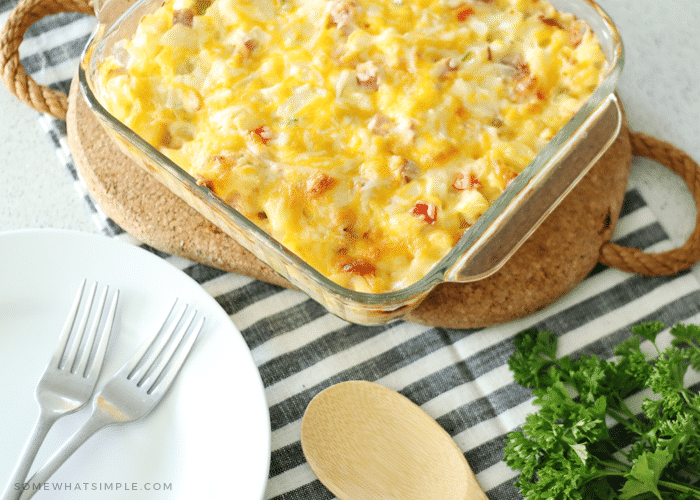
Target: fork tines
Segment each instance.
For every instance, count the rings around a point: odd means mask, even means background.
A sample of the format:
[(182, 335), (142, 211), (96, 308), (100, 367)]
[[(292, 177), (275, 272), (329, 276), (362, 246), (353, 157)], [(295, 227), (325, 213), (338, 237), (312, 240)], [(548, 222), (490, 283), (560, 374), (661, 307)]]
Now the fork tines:
[[(94, 375), (91, 368), (101, 366), (101, 361), (104, 357), (114, 320), (119, 293), (118, 289), (113, 293), (108, 314), (103, 315), (109, 291), (109, 287), (105, 285), (96, 304), (95, 299), (97, 292), (98, 282), (93, 282), (86, 296), (87, 280), (83, 280), (77, 293), (59, 339), (59, 346), (55, 351), (52, 363), (58, 370), (67, 370), (74, 374), (89, 378)], [(96, 338), (101, 325), (100, 336)], [(79, 314), (81, 319), (76, 324)]]
[(166, 390), (178, 371), (178, 367), (183, 363), (202, 328), (205, 317), (201, 317), (195, 324), (194, 321), (199, 313), (185, 304), (179, 307), (177, 299), (170, 310), (158, 332), (150, 343), (146, 343), (134, 357), (132, 362), (127, 369), (127, 379), (135, 382), (138, 387), (145, 387), (147, 393), (151, 394), (159, 390)]

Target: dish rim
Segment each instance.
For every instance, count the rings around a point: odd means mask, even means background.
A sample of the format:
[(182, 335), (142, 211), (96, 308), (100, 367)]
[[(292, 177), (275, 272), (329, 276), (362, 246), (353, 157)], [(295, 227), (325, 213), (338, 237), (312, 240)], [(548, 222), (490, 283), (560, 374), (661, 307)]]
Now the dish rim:
[[(615, 24), (602, 7), (592, 0), (548, 0), (553, 4), (577, 5), (598, 17), (597, 21), (608, 30), (604, 33), (596, 32), (597, 37), (608, 39), (612, 49), (608, 63), (607, 75), (585, 103), (534, 158), (469, 230), (465, 231), (460, 239), (443, 258), (436, 262), (424, 276), (415, 282), (401, 289), (375, 293), (354, 290), (335, 283), (205, 187), (198, 185), (192, 176), (118, 120), (102, 106), (92, 89), (87, 68), (95, 50), (95, 44), (107, 37), (116, 26), (145, 4), (154, 3), (154, 0), (138, 0), (108, 26), (100, 22), (89, 38), (81, 58), (78, 74), (78, 83), (88, 106), (101, 122), (161, 168), (165, 174), (182, 185), (204, 203), (227, 216), (233, 224), (248, 234), (255, 243), (275, 252), (285, 261), (285, 266), (300, 270), (306, 280), (315, 286), (323, 296), (329, 295), (344, 303), (350, 302), (360, 308), (365, 306), (380, 307), (388, 311), (404, 308), (407, 304), (427, 295), (437, 284), (447, 281), (446, 276), (468, 250), (473, 247), (513, 200), (527, 185), (561, 150), (572, 145), (576, 134), (591, 116), (614, 94), (624, 63), (624, 48), (620, 34)], [(253, 252), (261, 260), (271, 266), (274, 270), (313, 297), (319, 297), (306, 286), (274, 266), (265, 257)], [(556, 9), (566, 12), (570, 10), (560, 8)]]

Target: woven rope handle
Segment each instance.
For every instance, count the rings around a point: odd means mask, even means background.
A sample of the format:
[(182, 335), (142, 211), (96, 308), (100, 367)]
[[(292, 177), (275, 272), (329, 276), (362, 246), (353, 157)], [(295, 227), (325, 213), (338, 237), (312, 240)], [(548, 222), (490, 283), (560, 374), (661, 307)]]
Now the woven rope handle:
[(5, 86), (22, 102), (40, 112), (49, 114), (57, 118), (65, 120), (68, 103), (67, 94), (39, 84), (30, 76), (26, 74), (19, 57), (19, 47), (28, 28), (34, 23), (44, 17), (63, 12), (74, 12), (94, 15), (92, 0), (21, 0), (10, 15), (0, 35), (0, 66), (2, 70), (2, 79)]
[(693, 197), (698, 213), (694, 230), (683, 246), (665, 252), (655, 253), (646, 253), (638, 249), (607, 243), (602, 246), (599, 261), (603, 264), (617, 268), (624, 271), (636, 273), (648, 276), (663, 276), (672, 275), (689, 268), (700, 259), (700, 166), (684, 152), (670, 144), (650, 136), (640, 133), (631, 133), (630, 137), (633, 155), (649, 158), (662, 164), (682, 178), (688, 187)]

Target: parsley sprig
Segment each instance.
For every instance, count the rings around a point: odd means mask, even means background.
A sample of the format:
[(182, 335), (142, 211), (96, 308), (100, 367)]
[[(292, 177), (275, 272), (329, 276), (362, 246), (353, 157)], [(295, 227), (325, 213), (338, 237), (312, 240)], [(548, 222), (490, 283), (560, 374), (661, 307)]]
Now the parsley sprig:
[[(614, 360), (606, 360), (593, 355), (556, 358), (557, 337), (548, 331), (527, 330), (518, 334), (515, 340), (516, 349), (508, 363), (517, 383), (532, 390), (538, 411), (527, 416), (522, 429), (508, 434), (505, 451), (505, 461), (512, 469), (521, 471), (516, 483), (526, 500), (586, 500), (599, 499), (642, 500), (647, 499), (700, 500), (700, 396), (684, 386), (684, 378), (689, 367), (700, 371), (700, 326), (679, 324), (670, 329), (671, 345), (661, 350), (655, 340), (665, 326), (657, 321), (633, 327), (631, 337), (616, 347)], [(649, 387), (654, 396), (644, 398), (639, 415), (632, 411), (625, 399)], [(650, 340), (657, 355), (647, 355), (641, 348), (643, 339)]]

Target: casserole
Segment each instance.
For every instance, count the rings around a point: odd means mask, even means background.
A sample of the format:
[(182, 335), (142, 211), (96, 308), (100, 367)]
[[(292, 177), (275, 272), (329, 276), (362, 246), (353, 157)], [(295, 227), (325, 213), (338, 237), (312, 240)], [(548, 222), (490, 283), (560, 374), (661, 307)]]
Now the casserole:
[[(309, 264), (232, 207), (230, 202), (213, 193), (207, 182), (187, 172), (109, 113), (100, 102), (100, 66), (114, 53), (123, 50), (120, 40), (133, 33), (141, 17), (161, 5), (144, 0), (135, 5), (116, 21), (107, 20), (110, 10), (119, 11), (115, 2), (108, 3), (99, 14), (100, 22), (87, 47), (79, 73), (81, 87), (88, 103), (105, 127), (125, 150), (170, 189), (287, 279), (337, 315), (357, 323), (380, 323), (399, 317), (418, 304), (434, 285), (442, 281), (470, 281), (480, 279), (497, 270), (596, 161), (618, 135), (622, 116), (613, 91), (622, 66), (622, 45), (614, 25), (596, 5), (590, 2), (552, 2), (558, 10), (570, 12), (590, 25), (597, 37), (607, 61), (606, 70), (599, 85), (579, 110), (505, 189), (441, 259), (420, 278), (401, 288), (378, 293), (366, 292), (340, 285)], [(257, 136), (267, 140), (267, 131), (261, 129)], [(432, 216), (427, 210), (422, 221)]]

